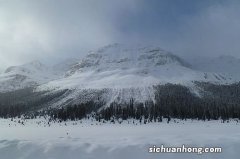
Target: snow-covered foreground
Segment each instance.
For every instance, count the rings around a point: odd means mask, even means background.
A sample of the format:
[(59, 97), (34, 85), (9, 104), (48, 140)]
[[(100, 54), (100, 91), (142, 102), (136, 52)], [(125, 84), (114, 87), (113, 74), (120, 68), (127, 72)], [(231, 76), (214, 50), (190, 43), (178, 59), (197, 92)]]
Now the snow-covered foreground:
[[(219, 121), (202, 122), (196, 121), (188, 121), (176, 123), (172, 122), (168, 124), (166, 122), (160, 123), (153, 123), (140, 125), (132, 124), (132, 120), (129, 125), (128, 123), (118, 124), (98, 124), (88, 121), (83, 121), (60, 123), (50, 123), (50, 126), (45, 122), (38, 120), (29, 120), (24, 122), (24, 125), (20, 124), (9, 119), (0, 119), (0, 158), (3, 159), (128, 159), (132, 158), (139, 159), (196, 159), (210, 159), (238, 159), (240, 155), (240, 123), (233, 121), (224, 124)], [(170, 153), (166, 154), (160, 153), (151, 154), (147, 151), (152, 145), (161, 146), (163, 143), (166, 147), (175, 146), (181, 146), (184, 144), (189, 147), (222, 147), (222, 153), (210, 154), (204, 154), (200, 155), (193, 153)]]

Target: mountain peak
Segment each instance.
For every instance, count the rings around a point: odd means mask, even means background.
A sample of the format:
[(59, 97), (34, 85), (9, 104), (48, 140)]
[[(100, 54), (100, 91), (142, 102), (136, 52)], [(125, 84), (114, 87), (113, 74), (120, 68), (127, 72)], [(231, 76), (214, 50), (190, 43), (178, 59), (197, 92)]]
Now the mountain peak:
[(125, 52), (135, 52), (135, 54), (141, 52), (145, 51), (147, 52), (153, 50), (157, 50), (162, 51), (162, 53), (167, 51), (165, 51), (158, 46), (149, 45), (137, 44), (126, 44), (118, 43), (115, 43), (107, 45), (103, 47), (102, 47), (95, 51), (91, 51), (93, 52), (102, 53), (110, 53), (108, 52), (112, 53)]
[(179, 65), (183, 67), (190, 67), (187, 63), (179, 57), (169, 52), (164, 50), (157, 46), (150, 46), (136, 45), (132, 46), (127, 44), (119, 44), (115, 43), (110, 45), (105, 46), (95, 51), (92, 51), (87, 55), (77, 64), (72, 67), (72, 69), (67, 72), (66, 77), (76, 72), (81, 71), (80, 72), (88, 70), (102, 71), (117, 70), (117, 69), (124, 70), (136, 68), (137, 69), (145, 69), (151, 70), (164, 65)]

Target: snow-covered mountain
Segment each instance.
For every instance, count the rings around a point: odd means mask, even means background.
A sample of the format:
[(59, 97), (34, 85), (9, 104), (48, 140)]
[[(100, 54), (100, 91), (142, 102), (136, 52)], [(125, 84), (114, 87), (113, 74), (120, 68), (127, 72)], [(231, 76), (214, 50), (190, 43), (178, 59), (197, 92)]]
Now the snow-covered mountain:
[(159, 85), (163, 85), (168, 83), (175, 84), (179, 84), (187, 87), (194, 93), (198, 95), (200, 89), (195, 85), (194, 81), (203, 82), (208, 82), (216, 84), (229, 84), (235, 82), (235, 80), (223, 73), (196, 69), (195, 65), (192, 66), (179, 57), (158, 47), (152, 46), (133, 46), (118, 44), (113, 44), (101, 48), (95, 51), (90, 51), (85, 57), (80, 60), (67, 60), (52, 67), (48, 67), (36, 61), (28, 64), (8, 68), (4, 73), (0, 75), (0, 91), (3, 92), (15, 90), (33, 86), (36, 87), (36, 92), (47, 91), (51, 93), (55, 93), (60, 91), (69, 90), (63, 97), (55, 101), (54, 105), (60, 105), (68, 103), (77, 103), (92, 100), (100, 100), (104, 101), (108, 104), (115, 102), (121, 103), (126, 102), (133, 98), (138, 102), (143, 102), (149, 100), (154, 101), (154, 86)]
[(224, 84), (233, 83), (232, 79), (220, 73), (211, 73), (194, 70), (189, 64), (177, 56), (158, 47), (148, 46), (132, 46), (116, 44), (112, 44), (91, 52), (84, 58), (74, 65), (67, 71), (64, 77), (49, 82), (38, 87), (37, 90), (47, 90), (51, 91), (67, 90), (71, 90), (72, 93), (59, 101), (58, 105), (70, 101), (74, 101), (77, 103), (91, 99), (95, 100), (100, 98), (110, 103), (113, 102), (128, 102), (132, 97), (136, 101), (143, 102), (147, 100), (154, 100), (154, 85), (160, 85), (169, 83), (176, 84), (180, 84), (188, 87), (194, 93), (198, 94), (198, 88), (195, 86), (194, 81), (217, 83), (218, 84)]

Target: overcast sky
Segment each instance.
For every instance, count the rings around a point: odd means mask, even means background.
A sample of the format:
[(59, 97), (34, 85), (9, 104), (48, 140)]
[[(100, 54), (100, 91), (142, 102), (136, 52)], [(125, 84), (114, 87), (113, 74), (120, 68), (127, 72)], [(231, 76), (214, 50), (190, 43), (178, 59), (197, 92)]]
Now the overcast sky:
[(80, 57), (88, 51), (111, 43), (134, 43), (158, 45), (164, 49), (169, 50), (179, 55), (200, 56), (216, 56), (225, 54), (240, 57), (240, 1), (236, 0), (200, 0), (196, 1), (192, 0), (0, 0), (0, 68), (3, 69), (11, 65), (17, 65), (34, 60), (53, 61), (54, 63), (68, 57)]

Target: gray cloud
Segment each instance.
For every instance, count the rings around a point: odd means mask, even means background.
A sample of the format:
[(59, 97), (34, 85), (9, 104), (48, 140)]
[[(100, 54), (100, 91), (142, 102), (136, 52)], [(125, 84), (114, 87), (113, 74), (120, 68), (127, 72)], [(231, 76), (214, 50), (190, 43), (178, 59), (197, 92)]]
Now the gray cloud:
[(111, 19), (117, 18), (122, 11), (134, 10), (135, 2), (125, 0), (114, 3), (109, 3), (110, 1), (102, 0), (104, 1), (95, 1), (91, 0), (87, 1), (79, 1), (73, 0), (65, 1), (63, 0), (51, 1), (44, 0), (42, 1), (22, 0), (20, 1), (17, 0), (13, 1), (0, 1), (0, 61), (3, 66), (19, 64), (25, 62), (36, 59), (53, 59), (51, 60), (61, 59), (70, 56), (81, 56), (81, 53), (84, 52), (90, 48), (94, 48), (111, 43), (117, 39), (113, 36), (117, 36), (118, 32), (114, 27), (113, 20)]
[(240, 45), (238, 44), (240, 40), (240, 18), (240, 3), (237, 1), (229, 1), (215, 0), (211, 1), (205, 0), (200, 1), (184, 0), (177, 0), (173, 1), (165, 0), (154, 0), (150, 1), (142, 0), (121, 0), (117, 1), (105, 0), (98, 1), (94, 0), (85, 0), (80, 1), (74, 0), (54, 0), (50, 1), (46, 0), (39, 1), (35, 0), (11, 0), (13, 1), (1, 0), (0, 5), (0, 68), (5, 68), (11, 65), (15, 65), (31, 61), (37, 59), (55, 63), (55, 62), (68, 57), (81, 57), (87, 51), (107, 44), (116, 42), (125, 43), (142, 43), (158, 45), (177, 54), (196, 56), (202, 55), (211, 56), (216, 56), (224, 54), (239, 56)]

